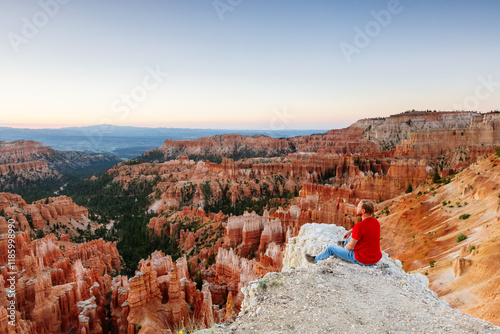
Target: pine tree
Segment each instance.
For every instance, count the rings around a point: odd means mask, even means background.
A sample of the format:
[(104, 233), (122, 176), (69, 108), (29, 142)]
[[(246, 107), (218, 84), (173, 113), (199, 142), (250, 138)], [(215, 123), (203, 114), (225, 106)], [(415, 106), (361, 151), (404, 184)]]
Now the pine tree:
[(441, 180), (439, 173), (437, 169), (437, 167), (434, 172), (433, 179), (432, 178), (433, 183), (439, 183)]

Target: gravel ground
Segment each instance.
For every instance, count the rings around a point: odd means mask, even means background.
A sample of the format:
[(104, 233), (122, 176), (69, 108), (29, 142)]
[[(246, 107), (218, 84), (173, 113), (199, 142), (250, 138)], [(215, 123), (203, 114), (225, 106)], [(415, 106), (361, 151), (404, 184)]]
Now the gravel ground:
[(199, 333), (375, 333), (500, 333), (500, 328), (452, 308), (432, 291), (428, 289), (419, 277), (407, 274), (395, 265), (393, 261), (386, 261), (371, 267), (365, 267), (353, 264), (335, 258), (331, 258), (314, 265), (312, 264), (286, 272), (267, 274), (263, 279), (251, 283), (244, 289), (245, 297), (240, 314), (234, 323), (219, 325)]

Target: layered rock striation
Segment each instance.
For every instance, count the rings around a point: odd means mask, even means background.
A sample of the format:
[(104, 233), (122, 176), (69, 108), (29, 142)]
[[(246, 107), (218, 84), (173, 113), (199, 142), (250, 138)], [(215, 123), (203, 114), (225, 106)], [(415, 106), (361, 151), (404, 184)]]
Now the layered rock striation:
[[(106, 318), (107, 296), (111, 289), (111, 277), (103, 272), (114, 273), (120, 269), (121, 264), (115, 244), (105, 243), (101, 240), (90, 244), (72, 245), (68, 243), (61, 244), (53, 234), (49, 235), (42, 239), (32, 240), (27, 231), (23, 232), (15, 231), (15, 266), (7, 261), (9, 233), (0, 234), (0, 291), (16, 291), (7, 297), (0, 295), (0, 315), (15, 315), (15, 321), (10, 325), (11, 318), (0, 317), (0, 329), (6, 333), (65, 333), (73, 331), (80, 333), (106, 333), (109, 320)], [(11, 304), (15, 305), (15, 312), (8, 309)], [(76, 247), (79, 256), (75, 256), (75, 249), (69, 246)], [(15, 280), (15, 289), (10, 286)]]
[(500, 158), (493, 155), (452, 176), (451, 183), (422, 185), (409, 194), (397, 197), (379, 204), (379, 208), (386, 208), (379, 218), (382, 226), (382, 246), (390, 255), (403, 261), (404, 269), (427, 274), (430, 281), (430, 287), (451, 305), (475, 316), (500, 324), (498, 299), (500, 278), (498, 268), (500, 240), (500, 219)]

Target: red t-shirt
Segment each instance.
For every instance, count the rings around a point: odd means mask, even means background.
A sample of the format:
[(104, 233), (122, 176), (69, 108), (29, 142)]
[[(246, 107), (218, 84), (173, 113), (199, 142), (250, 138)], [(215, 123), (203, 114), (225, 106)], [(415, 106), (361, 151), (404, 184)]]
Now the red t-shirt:
[(369, 217), (354, 225), (352, 233), (352, 238), (358, 240), (358, 241), (354, 247), (354, 254), (356, 260), (364, 264), (373, 264), (377, 262), (383, 257), (380, 248), (380, 225), (377, 219), (372, 217)]

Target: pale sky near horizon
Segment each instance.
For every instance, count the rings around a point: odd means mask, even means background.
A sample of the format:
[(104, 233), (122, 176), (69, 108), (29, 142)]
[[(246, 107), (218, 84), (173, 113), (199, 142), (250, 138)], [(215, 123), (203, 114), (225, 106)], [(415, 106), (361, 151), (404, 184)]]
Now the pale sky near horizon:
[(94, 0), (0, 0), (0, 126), (27, 127), (37, 128), (105, 124), (159, 127), (179, 127), (231, 129), (327, 129), (343, 127), (363, 118), (386, 116), (409, 110), (472, 110), (484, 112), (500, 109), (500, 20), (500, 1), (430, 0), (351, 1), (179, 0), (165, 0), (105, 2)]

